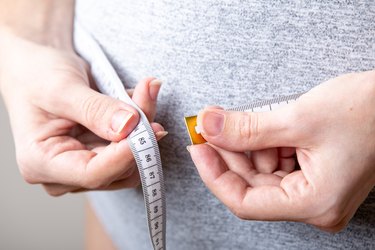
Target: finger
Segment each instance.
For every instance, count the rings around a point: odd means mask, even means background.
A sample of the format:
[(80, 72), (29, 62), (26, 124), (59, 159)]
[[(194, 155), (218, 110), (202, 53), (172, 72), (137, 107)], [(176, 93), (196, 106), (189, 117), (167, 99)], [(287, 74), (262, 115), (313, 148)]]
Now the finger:
[(112, 143), (107, 146), (97, 153), (87, 150), (77, 150), (65, 151), (55, 156), (47, 163), (46, 172), (49, 178), (45, 179), (50, 182), (55, 183), (60, 183), (66, 185), (83, 187), (89, 189), (95, 189), (105, 187), (114, 181), (128, 170), (133, 160), (133, 156), (127, 141), (123, 140), (118, 143)]
[(275, 186), (262, 186), (251, 188), (246, 181), (227, 167), (223, 160), (215, 150), (208, 145), (203, 144), (201, 145), (190, 146), (191, 155), (194, 162), (203, 181), (216, 197), (220, 200), (238, 216), (245, 219), (268, 220), (289, 220), (294, 217), (298, 217), (299, 215), (293, 206), (287, 194), (281, 187)]
[(161, 132), (168, 132), (166, 131), (165, 131), (164, 127), (160, 124), (155, 122), (152, 122), (151, 125), (152, 128), (155, 133), (155, 135), (156, 135)]
[[(66, 137), (51, 138), (40, 144), (42, 155), (50, 156), (52, 159), (46, 159), (43, 174), (39, 181), (42, 183), (58, 183), (70, 186), (78, 186), (90, 189), (104, 188), (116, 180), (130, 169), (133, 165), (134, 158), (127, 140), (123, 140), (118, 143), (112, 143), (107, 146), (96, 151), (85, 150), (82, 144), (72, 138)], [(166, 132), (161, 125), (156, 123), (152, 125), (157, 137), (165, 136)], [(45, 154), (42, 152), (49, 152)]]
[(135, 171), (137, 171), (137, 166), (135, 160), (130, 164), (128, 171), (127, 171), (123, 174), (118, 177), (114, 182), (126, 179), (130, 177), (130, 176), (134, 174)]
[[(109, 142), (101, 138), (90, 132), (89, 132), (82, 134), (76, 138), (79, 141), (86, 146), (86, 149), (88, 149), (96, 153), (98, 153), (104, 150), (107, 145), (108, 147), (109, 143)], [(155, 132), (156, 140), (158, 141), (164, 138), (168, 133), (160, 124), (156, 123), (151, 123), (151, 126)]]
[(280, 158), (279, 161), (279, 170), (283, 171), (287, 173), (290, 173), (294, 171), (295, 169), (295, 159), (293, 158)]
[(254, 167), (248, 156), (244, 153), (227, 151), (223, 149), (213, 145), (208, 145), (215, 149), (215, 150), (225, 163), (228, 169), (234, 172), (247, 181), (251, 179), (252, 177), (258, 173)]
[[(105, 147), (109, 145), (109, 142), (99, 137), (92, 133), (92, 132), (88, 131), (88, 132), (82, 134), (76, 138), (79, 141), (86, 146), (86, 149), (91, 150), (94, 152), (98, 153), (104, 149)], [(160, 124), (156, 123), (152, 123), (151, 125), (154, 131), (158, 131), (155, 134), (157, 141), (158, 141), (165, 137), (168, 133)]]
[(196, 166), (199, 174), (205, 184), (211, 191), (215, 195), (220, 199), (223, 203), (231, 208), (234, 204), (238, 204), (241, 200), (244, 193), (248, 187), (248, 183), (242, 178), (228, 168), (224, 161), (220, 156), (216, 150), (206, 144), (200, 144), (202, 145), (190, 146), (189, 145), (189, 149), (192, 159)]
[(97, 144), (108, 145), (109, 143), (109, 141), (105, 140), (91, 132), (92, 131), (87, 131), (83, 133), (76, 137), (75, 138), (85, 145), (99, 143)]
[[(108, 191), (124, 189), (129, 188), (135, 188), (139, 186), (141, 182), (140, 179), (139, 173), (138, 171), (134, 171), (132, 175), (125, 179), (119, 180), (112, 183), (108, 186), (103, 188), (95, 189), (95, 191)], [(67, 192), (77, 193), (80, 192), (92, 191), (93, 190), (83, 189), (85, 188), (81, 188), (79, 189), (75, 189)]]
[(230, 111), (226, 111), (218, 109), (205, 109), (199, 113), (197, 121), (199, 129), (202, 131), (202, 136), (209, 142), (222, 148), (232, 151), (238, 151), (255, 150), (287, 146), (293, 146), (297, 143), (299, 134), (294, 125), (293, 120), (289, 114), (293, 112), (293, 103), (289, 106), (270, 112), (257, 113)]
[(276, 170), (278, 171), (273, 172), (273, 174), (278, 176), (282, 178), (288, 175), (289, 173), (285, 171), (281, 170)]
[[(107, 190), (107, 191), (123, 189), (128, 188), (134, 188), (140, 185), (140, 179), (138, 171), (133, 171), (133, 173), (125, 179), (123, 179), (116, 181), (112, 183), (107, 187), (99, 189), (95, 189), (98, 191)], [(92, 190), (83, 188), (75, 186), (70, 186), (59, 184), (43, 184), (43, 186), (46, 191), (49, 195), (57, 197), (65, 194), (70, 192), (74, 193), (90, 191), (94, 191)]]
[(132, 99), (145, 114), (147, 117), (149, 121), (153, 121), (156, 111), (156, 106), (157, 98), (159, 91), (161, 87), (161, 81), (157, 79), (150, 77), (149, 77), (140, 81), (137, 85), (134, 91)]
[(278, 149), (276, 148), (272, 148), (268, 149), (252, 151), (251, 154), (251, 159), (256, 169), (261, 173), (268, 173), (268, 174), (272, 173), (277, 169), (278, 165)]
[(139, 186), (141, 182), (139, 176), (138, 172), (137, 174), (136, 172), (135, 175), (138, 175), (138, 177), (131, 178), (119, 181), (117, 181), (113, 183), (107, 187), (99, 189), (91, 190), (82, 188), (69, 191), (68, 192), (74, 193), (78, 193), (90, 191), (111, 191), (124, 189), (131, 188), (135, 188)]
[(132, 98), (134, 91), (134, 89), (126, 89), (126, 91), (130, 98), (131, 97)]
[(280, 185), (281, 180), (280, 176), (275, 175), (270, 173), (259, 173), (245, 153), (227, 151), (223, 149), (213, 146), (213, 148), (217, 151), (224, 161), (229, 170), (232, 171), (245, 180), (246, 180), (250, 187), (254, 187), (263, 185), (273, 185), (277, 186)]
[(139, 119), (139, 114), (133, 107), (121, 101), (99, 93), (93, 90), (86, 85), (82, 84), (71, 84), (60, 93), (54, 93), (52, 98), (50, 97), (48, 101), (42, 103), (43, 105), (48, 107), (46, 109), (52, 113), (61, 117), (69, 119), (81, 124), (102, 138), (111, 141), (119, 141), (127, 136), (134, 128), (137, 124)]
[(279, 149), (279, 156), (283, 158), (288, 158), (294, 156), (296, 153), (296, 149), (292, 147), (282, 147), (280, 148)]
[[(114, 190), (124, 188), (128, 188), (135, 187), (139, 186), (140, 182), (139, 177), (139, 172), (136, 164), (134, 160), (132, 162), (128, 164), (128, 170), (123, 174), (118, 177), (116, 181), (108, 186), (97, 190)], [(168, 133), (160, 124), (156, 123), (152, 123), (151, 125), (155, 133), (156, 139), (158, 141), (159, 141), (165, 137)]]
[(42, 184), (43, 187), (48, 194), (52, 196), (57, 197), (73, 191), (81, 188), (75, 186), (71, 186), (59, 184), (52, 183), (48, 183), (46, 184)]
[(141, 184), (139, 172), (136, 168), (135, 170), (132, 174), (124, 179), (117, 181), (113, 183), (109, 186), (106, 188), (101, 190), (115, 190), (127, 188), (133, 188), (137, 187)]
[[(125, 173), (118, 177), (118, 179), (103, 189), (96, 189), (99, 190), (116, 190), (126, 188), (131, 188), (139, 186), (140, 182), (139, 173), (134, 160), (133, 162), (129, 164), (129, 170), (125, 172)], [(69, 192), (82, 192), (89, 191), (89, 189), (81, 188), (81, 187), (65, 185), (61, 184), (53, 183), (44, 183), (43, 186), (49, 195), (54, 196), (60, 196), (65, 194)], [(167, 135), (167, 133), (161, 125), (156, 123), (152, 123), (151, 125), (155, 131), (156, 137), (158, 141)], [(104, 150), (104, 146), (101, 151)]]

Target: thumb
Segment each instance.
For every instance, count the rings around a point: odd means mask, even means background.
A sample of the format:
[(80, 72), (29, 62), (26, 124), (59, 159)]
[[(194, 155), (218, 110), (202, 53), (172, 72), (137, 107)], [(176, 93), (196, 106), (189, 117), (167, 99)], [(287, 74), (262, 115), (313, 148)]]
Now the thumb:
[(227, 111), (219, 109), (206, 108), (199, 113), (197, 120), (197, 124), (204, 138), (210, 143), (230, 151), (239, 151), (256, 150), (268, 148), (287, 146), (294, 147), (296, 142), (296, 136), (293, 127), (293, 121), (289, 119), (290, 107), (284, 107), (274, 111), (258, 113), (249, 112)]
[(68, 89), (69, 93), (65, 95), (63, 94), (56, 98), (60, 99), (55, 101), (52, 109), (56, 115), (69, 119), (82, 125), (104, 139), (111, 141), (119, 141), (125, 138), (135, 127), (138, 123), (139, 119), (139, 114), (133, 107), (121, 101), (102, 94), (92, 89), (86, 85), (75, 84)]

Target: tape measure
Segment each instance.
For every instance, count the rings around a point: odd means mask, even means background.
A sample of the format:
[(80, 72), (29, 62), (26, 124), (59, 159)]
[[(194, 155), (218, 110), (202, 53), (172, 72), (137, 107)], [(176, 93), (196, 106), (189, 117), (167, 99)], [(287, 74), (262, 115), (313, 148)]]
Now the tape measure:
[[(230, 111), (255, 112), (264, 112), (271, 111), (293, 102), (297, 100), (303, 93), (301, 94), (296, 94), (285, 96), (270, 100), (266, 100), (236, 107), (228, 109)], [(185, 122), (188, 133), (192, 144), (201, 144), (207, 142), (203, 137), (200, 132), (201, 132), (197, 124), (197, 115), (185, 117)]]
[(81, 25), (78, 21), (76, 21), (74, 38), (76, 51), (91, 65), (91, 72), (93, 77), (100, 92), (107, 95), (120, 100), (134, 107), (140, 113), (140, 122), (127, 138), (139, 171), (142, 185), (150, 237), (155, 250), (166, 249), (166, 210), (165, 193), (162, 166), (160, 154), (157, 142), (154, 133), (146, 116), (142, 111), (132, 100), (128, 95), (120, 79), (97, 42)]

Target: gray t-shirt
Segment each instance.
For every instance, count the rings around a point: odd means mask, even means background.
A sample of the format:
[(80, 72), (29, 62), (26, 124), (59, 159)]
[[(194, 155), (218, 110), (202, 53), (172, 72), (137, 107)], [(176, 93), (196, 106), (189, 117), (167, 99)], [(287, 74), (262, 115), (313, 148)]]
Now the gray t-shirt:
[[(347, 72), (375, 69), (375, 1), (342, 1), (322, 0), (318, 1), (260, 0), (187, 0), (183, 1), (169, 0), (136, 1), (132, 0), (81, 1), (77, 5), (77, 15), (102, 46), (127, 87), (133, 87), (138, 80), (146, 76), (155, 76), (165, 80), (159, 98), (157, 121), (164, 125), (169, 134), (160, 144), (165, 175), (167, 206), (167, 249), (371, 249), (375, 249), (375, 196), (373, 191), (357, 212), (347, 229), (337, 234), (328, 234), (303, 223), (243, 221), (231, 214), (204, 186), (185, 148), (190, 142), (184, 126), (183, 116), (195, 114), (204, 106), (214, 104), (230, 107), (263, 99), (306, 91), (325, 80)], [(112, 192), (94, 192), (90, 196), (97, 213), (119, 249), (151, 249), (146, 222), (142, 193), (139, 188)]]

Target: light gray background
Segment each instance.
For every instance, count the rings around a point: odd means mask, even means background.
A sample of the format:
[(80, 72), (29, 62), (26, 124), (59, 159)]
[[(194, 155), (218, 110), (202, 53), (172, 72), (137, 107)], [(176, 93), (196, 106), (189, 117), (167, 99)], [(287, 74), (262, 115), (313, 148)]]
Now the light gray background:
[(25, 249), (30, 250), (66, 250), (83, 249), (83, 241), (84, 216), (83, 212), (84, 204), (84, 197), (82, 194), (76, 195), (68, 195), (57, 198), (50, 197), (44, 192), (43, 188), (38, 185), (32, 185), (25, 183), (19, 173), (15, 159), (14, 146), (8, 119), (2, 99), (0, 97), (0, 249), (9, 250), (21, 250)]

